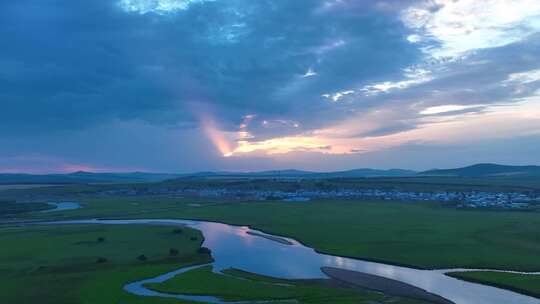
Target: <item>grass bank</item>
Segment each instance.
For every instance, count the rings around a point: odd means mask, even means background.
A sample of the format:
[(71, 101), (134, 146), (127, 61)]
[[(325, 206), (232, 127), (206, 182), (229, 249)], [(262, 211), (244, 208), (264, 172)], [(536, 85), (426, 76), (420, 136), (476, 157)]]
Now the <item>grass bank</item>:
[(530, 275), (510, 273), (492, 272), (485, 271), (483, 272), (460, 272), (448, 273), (449, 276), (468, 281), (497, 287), (511, 290), (523, 294), (535, 297), (540, 299), (540, 275)]
[(38, 214), (38, 216), (55, 216), (59, 218), (81, 217), (86, 218), (168, 218), (209, 220), (249, 226), (274, 234), (293, 237), (322, 252), (390, 263), (408, 265), (420, 268), (484, 268), (530, 271), (540, 271), (540, 233), (540, 218), (537, 213), (501, 211), (457, 210), (435, 202), (410, 203), (404, 202), (335, 200), (323, 200), (304, 203), (298, 202), (228, 202), (199, 199), (177, 199), (162, 197), (139, 197), (127, 198), (115, 198), (83, 199), (84, 208), (59, 214)]
[(306, 203), (252, 203), (215, 205), (204, 208), (190, 208), (170, 214), (176, 217), (222, 221), (230, 223), (248, 225), (274, 234), (291, 236), (320, 251), (333, 254), (414, 266), (421, 268), (449, 268), (454, 267), (529, 270), (540, 270), (540, 233), (540, 217), (534, 213), (499, 212), (485, 211), (463, 211), (445, 207), (437, 203), (370, 202), (329, 200)]
[(294, 302), (302, 304), (324, 304), (328, 303), (341, 304), (364, 303), (388, 303), (403, 304), (424, 303), (416, 300), (387, 297), (381, 294), (372, 292), (360, 292), (350, 289), (325, 286), (319, 281), (303, 281), (281, 280), (233, 270), (227, 270), (225, 275), (212, 272), (212, 267), (208, 266), (187, 272), (161, 284), (150, 284), (146, 287), (155, 290), (169, 293), (199, 295), (209, 295), (221, 298), (227, 301), (241, 301), (245, 302), (270, 301), (279, 303)]
[[(199, 231), (188, 228), (138, 225), (77, 225), (73, 226), (32, 226), (0, 229), (0, 240), (2, 247), (0, 254), (0, 303), (42, 304), (169, 304), (190, 302), (176, 299), (139, 297), (127, 293), (122, 289), (126, 283), (157, 276), (185, 266), (211, 262), (211, 255), (198, 253), (203, 237)], [(322, 286), (317, 283), (287, 281), (263, 277), (238, 271), (227, 271), (227, 276), (212, 273), (209, 268), (203, 268), (177, 277), (153, 288), (178, 293), (213, 295), (229, 300), (279, 300), (294, 299), (301, 303), (341, 303), (379, 303), (416, 304), (420, 302), (361, 291), (356, 291), (335, 286)]]
[[(123, 285), (128, 282), (159, 275), (186, 265), (209, 262), (210, 258), (207, 254), (196, 254), (203, 238), (199, 231), (184, 228), (181, 234), (173, 233), (171, 227), (125, 226), (94, 226), (30, 227), (0, 229), (0, 240), (2, 247), (0, 254), (0, 303), (32, 303), (55, 304), (94, 303), (142, 304), (153, 303), (160, 304), (179, 303), (170, 299), (143, 298), (131, 295), (123, 291)], [(178, 250), (175, 256), (169, 254), (170, 247)]]

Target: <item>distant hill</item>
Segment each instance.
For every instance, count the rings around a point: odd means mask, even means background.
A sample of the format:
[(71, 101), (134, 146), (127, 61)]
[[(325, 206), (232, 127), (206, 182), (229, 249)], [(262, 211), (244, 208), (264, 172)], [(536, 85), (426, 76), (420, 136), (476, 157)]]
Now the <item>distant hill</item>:
[(399, 169), (381, 170), (364, 168), (362, 169), (356, 169), (345, 171), (334, 172), (326, 173), (315, 173), (314, 176), (326, 177), (333, 178), (349, 178), (372, 177), (397, 177), (416, 176), (417, 172), (410, 170)]
[(297, 170), (289, 169), (291, 170), (282, 170), (251, 172), (200, 172), (188, 174), (167, 174), (138, 172), (128, 173), (107, 173), (77, 172), (66, 174), (48, 174), (44, 175), (24, 174), (0, 174), (0, 184), (74, 184), (119, 183), (157, 182), (174, 179), (222, 178), (350, 178), (373, 177), (386, 177), (409, 176), (415, 175), (417, 172), (397, 169), (388, 170), (360, 169), (337, 172), (327, 172), (323, 173)]
[(356, 178), (379, 177), (397, 177), (414, 176), (418, 173), (416, 171), (397, 169), (383, 170), (364, 168), (345, 171), (327, 172), (316, 172), (297, 170), (292, 169), (254, 172), (200, 172), (179, 177), (180, 179), (193, 178), (217, 178), (221, 177), (228, 178), (304, 178), (308, 179), (327, 178)]
[(14, 174), (8, 173), (4, 174), (0, 174), (0, 184), (72, 184), (105, 183), (123, 183), (146, 182), (156, 182), (176, 178), (182, 175), (176, 174), (146, 173), (142, 172), (124, 173), (98, 173), (84, 172), (83, 171), (66, 174), (47, 174), (43, 175), (25, 174)]
[(295, 170), (278, 170), (268, 171), (246, 172), (235, 172), (219, 171), (199, 172), (188, 174), (182, 174), (177, 177), (180, 178), (213, 178), (228, 177), (235, 178), (233, 177), (242, 178), (264, 178), (287, 177), (295, 177), (306, 176), (314, 173), (314, 172)]
[(489, 177), (512, 176), (536, 176), (540, 177), (540, 166), (513, 166), (485, 163), (487, 164), (480, 164), (454, 169), (437, 169), (421, 172), (420, 175), (439, 176), (451, 176), (474, 177)]
[(214, 171), (183, 174), (171, 174), (136, 172), (128, 173), (107, 173), (77, 172), (66, 174), (48, 174), (44, 175), (22, 174), (0, 174), (0, 184), (85, 184), (108, 183), (130, 183), (159, 182), (167, 180), (185, 179), (254, 178), (274, 178), (293, 179), (297, 178), (312, 179), (339, 178), (366, 178), (389, 177), (412, 177), (435, 176), (474, 177), (527, 177), (540, 178), (540, 166), (509, 166), (494, 164), (478, 164), (466, 167), (453, 169), (436, 169), (418, 173), (414, 171), (399, 169), (382, 170), (366, 168), (332, 172), (317, 172), (297, 170), (292, 169), (254, 172), (224, 172)]

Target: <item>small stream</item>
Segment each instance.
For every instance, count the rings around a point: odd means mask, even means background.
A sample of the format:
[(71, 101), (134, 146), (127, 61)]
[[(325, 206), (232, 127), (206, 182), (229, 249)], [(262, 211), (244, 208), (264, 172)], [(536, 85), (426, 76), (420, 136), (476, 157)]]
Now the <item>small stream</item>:
[[(332, 267), (361, 272), (395, 280), (412, 285), (449, 300), (457, 304), (540, 304), (540, 299), (535, 298), (502, 289), (455, 279), (444, 274), (448, 272), (459, 271), (473, 271), (469, 269), (422, 270), (318, 253), (313, 249), (305, 246), (294, 239), (274, 236), (242, 226), (235, 226), (219, 223), (200, 221), (160, 219), (151, 220), (79, 220), (48, 223), (52, 225), (61, 224), (102, 224), (115, 225), (138, 224), (176, 226), (181, 225), (200, 230), (204, 234), (205, 240), (203, 246), (210, 248), (215, 262), (213, 263), (214, 271), (219, 272), (226, 269), (234, 268), (257, 274), (287, 279), (305, 279), (328, 278), (321, 270), (321, 267)], [(156, 283), (163, 282), (178, 274), (194, 269), (190, 267), (181, 269), (155, 278), (126, 284), (123, 289), (133, 294), (144, 296), (171, 297), (207, 303), (226, 303), (215, 297), (199, 296), (170, 295), (156, 292), (146, 289), (143, 285), (147, 283)]]
[(46, 203), (53, 206), (54, 206), (54, 208), (41, 211), (43, 213), (57, 212), (64, 211), (73, 210), (81, 208), (81, 204), (74, 202), (60, 202), (56, 203), (50, 202), (51, 203)]

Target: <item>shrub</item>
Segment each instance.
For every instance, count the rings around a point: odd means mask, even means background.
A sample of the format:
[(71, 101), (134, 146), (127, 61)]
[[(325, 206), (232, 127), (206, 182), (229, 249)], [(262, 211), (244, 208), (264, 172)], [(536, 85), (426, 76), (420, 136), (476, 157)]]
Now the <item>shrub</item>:
[(140, 261), (146, 261), (147, 259), (147, 257), (143, 254), (141, 255), (136, 258)]
[(174, 229), (173, 232), (175, 234), (182, 234), (183, 232), (184, 231), (180, 228), (176, 228), (178, 229)]
[(195, 236), (193, 236), (189, 239), (192, 241), (196, 241), (199, 239)]
[(169, 251), (169, 255), (172, 256), (177, 256), (179, 253), (178, 249), (172, 248), (170, 248)]
[(104, 242), (105, 241), (105, 237), (98, 237), (97, 241), (100, 243)]
[(202, 247), (200, 248), (196, 251), (200, 254), (206, 254), (210, 255), (211, 254), (211, 250), (208, 248), (206, 247)]
[(107, 259), (103, 257), (99, 257), (96, 261), (96, 263), (100, 264), (108, 262), (108, 261)]

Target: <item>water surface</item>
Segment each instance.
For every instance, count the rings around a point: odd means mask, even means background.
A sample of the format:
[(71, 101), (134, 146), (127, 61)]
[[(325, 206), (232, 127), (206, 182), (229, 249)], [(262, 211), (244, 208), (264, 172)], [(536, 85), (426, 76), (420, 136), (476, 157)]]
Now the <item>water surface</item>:
[(82, 206), (78, 203), (74, 202), (64, 202), (52, 203), (52, 202), (47, 204), (54, 206), (55, 208), (42, 211), (42, 212), (46, 213), (53, 212), (57, 212), (71, 210), (82, 208), (80, 207)]

